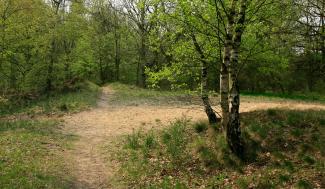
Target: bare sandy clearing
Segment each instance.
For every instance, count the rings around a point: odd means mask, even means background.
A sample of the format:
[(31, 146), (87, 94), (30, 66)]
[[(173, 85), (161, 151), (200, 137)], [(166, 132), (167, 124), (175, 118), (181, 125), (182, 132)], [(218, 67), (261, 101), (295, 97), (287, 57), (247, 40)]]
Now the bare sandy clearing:
[[(110, 183), (110, 179), (114, 173), (114, 165), (106, 162), (105, 157), (99, 148), (109, 140), (113, 140), (117, 136), (132, 133), (133, 130), (139, 128), (148, 129), (158, 127), (183, 116), (195, 120), (206, 119), (206, 116), (201, 106), (124, 106), (116, 106), (110, 105), (109, 100), (115, 92), (109, 87), (103, 87), (103, 93), (98, 102), (98, 107), (94, 108), (90, 110), (64, 117), (65, 123), (65, 132), (73, 134), (81, 137), (76, 142), (73, 149), (67, 152), (67, 156), (72, 159), (75, 164), (72, 171), (77, 180), (75, 188), (114, 188)], [(325, 105), (302, 103), (295, 103), (291, 101), (257, 102), (244, 101), (241, 105), (241, 111), (244, 112), (252, 111), (261, 109), (276, 108), (299, 109), (320, 109), (325, 110)], [(163, 124), (156, 124), (158, 122)]]

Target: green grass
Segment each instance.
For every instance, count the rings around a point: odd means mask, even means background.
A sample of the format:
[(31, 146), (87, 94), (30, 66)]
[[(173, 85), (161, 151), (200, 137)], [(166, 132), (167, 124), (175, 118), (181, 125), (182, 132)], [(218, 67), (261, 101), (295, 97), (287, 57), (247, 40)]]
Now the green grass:
[[(176, 91), (169, 91), (159, 90), (145, 89), (139, 88), (135, 86), (118, 83), (112, 83), (111, 85), (116, 92), (116, 94), (113, 100), (116, 104), (129, 105), (141, 105), (145, 104), (150, 105), (194, 105), (201, 105), (201, 100), (199, 97), (199, 91), (186, 91), (182, 90)], [(242, 92), (243, 101), (266, 100), (275, 101), (290, 100), (308, 102), (325, 103), (325, 95), (315, 93), (297, 94), (287, 94), (265, 93), (256, 93)], [(212, 105), (219, 102), (218, 94), (211, 91), (210, 97)]]
[(298, 94), (287, 94), (269, 93), (258, 93), (242, 92), (242, 95), (245, 97), (259, 97), (273, 99), (280, 99), (293, 100), (310, 102), (314, 102), (325, 103), (325, 95), (323, 94), (314, 93)]
[(200, 121), (199, 121), (193, 124), (195, 125), (193, 126), (195, 130), (197, 133), (201, 133), (205, 132), (208, 128), (209, 126), (208, 122), (202, 120)]
[(12, 114), (23, 113), (35, 115), (36, 114), (51, 114), (55, 113), (76, 112), (90, 107), (95, 105), (98, 97), (99, 91), (99, 87), (91, 82), (79, 83), (76, 91), (63, 93), (53, 93), (48, 96), (43, 96), (38, 99), (34, 100), (24, 101), (15, 101), (14, 99), (10, 101), (0, 101), (0, 116), (3, 116)]
[(46, 121), (0, 121), (0, 188), (6, 189), (25, 188), (23, 189), (44, 188), (71, 188), (72, 179), (71, 175), (66, 174), (67, 163), (63, 159), (63, 151), (68, 147), (71, 137), (58, 132), (58, 127), (59, 123), (56, 121), (50, 120)]
[(38, 99), (27, 101), (14, 101), (16, 100), (6, 101), (2, 100), (0, 103), (0, 116), (4, 116), (0, 120), (0, 188), (9, 189), (22, 188), (26, 189), (41, 188), (70, 188), (74, 185), (72, 176), (68, 174), (71, 163), (69, 159), (64, 156), (64, 151), (70, 148), (71, 142), (74, 138), (73, 136), (67, 136), (59, 131), (60, 121), (53, 118), (46, 120), (37, 120), (37, 117), (33, 119), (25, 118), (19, 119), (19, 116), (9, 119), (5, 116), (20, 114), (34, 116), (34, 115), (55, 114), (62, 114), (68, 112), (77, 112), (95, 105), (99, 94), (99, 87), (93, 83), (87, 82), (77, 84), (74, 92), (58, 93), (53, 93), (48, 96), (43, 96)]
[(178, 104), (182, 103), (189, 104), (193, 103), (193, 98), (194, 94), (197, 94), (195, 92), (185, 91), (167, 91), (159, 90), (143, 89), (135, 86), (122, 84), (120, 83), (113, 83), (109, 85), (115, 90), (115, 94), (113, 98), (113, 102), (117, 104), (128, 105), (141, 105), (146, 104), (153, 105), (174, 104)]
[[(152, 105), (166, 105), (164, 104), (173, 105), (199, 105), (202, 103), (198, 91), (186, 91), (182, 90), (176, 91), (156, 90), (150, 89), (143, 89), (132, 85), (128, 85), (119, 83), (113, 83), (109, 85), (111, 85), (116, 92), (116, 94), (113, 100), (116, 104), (129, 105), (141, 105), (145, 104)], [(310, 102), (325, 103), (325, 95), (315, 93), (297, 94), (287, 94), (265, 93), (257, 93), (241, 92), (243, 101), (262, 100), (269, 100), (274, 101), (289, 100)], [(218, 93), (213, 92), (211, 91), (210, 97), (211, 103), (216, 105), (219, 101)]]
[(129, 136), (123, 141), (125, 147), (119, 150), (116, 157), (122, 164), (119, 176), (126, 187), (145, 188), (198, 188), (202, 186), (208, 188), (314, 188), (318, 185), (322, 187), (325, 170), (325, 126), (322, 122), (325, 118), (325, 111), (299, 111), (275, 109), (259, 111), (242, 114), (243, 137), (246, 145), (245, 161), (241, 161), (230, 152), (223, 133), (218, 133), (212, 129), (206, 129), (203, 122), (193, 123), (183, 119), (173, 123), (167, 128), (161, 131), (152, 131), (148, 133), (140, 131)]

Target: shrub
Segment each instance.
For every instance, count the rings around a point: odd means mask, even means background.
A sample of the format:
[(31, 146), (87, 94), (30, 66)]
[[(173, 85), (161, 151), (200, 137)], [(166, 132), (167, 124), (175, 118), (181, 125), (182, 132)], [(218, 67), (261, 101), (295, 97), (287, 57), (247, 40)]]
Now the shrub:
[(197, 133), (200, 133), (205, 132), (208, 128), (208, 124), (207, 123), (203, 121), (199, 121), (199, 122), (194, 123), (194, 128)]
[(184, 158), (185, 154), (186, 146), (187, 142), (187, 138), (185, 133), (185, 129), (188, 121), (186, 120), (179, 120), (175, 122), (174, 122), (170, 128), (164, 132), (162, 136), (164, 145), (166, 146), (166, 151), (167, 153), (170, 157), (173, 162), (178, 162)]
[(140, 132), (134, 132), (134, 130), (132, 134), (127, 136), (127, 138), (126, 147), (131, 149), (135, 150), (139, 148), (140, 148), (141, 144), (140, 143)]
[(277, 110), (273, 109), (268, 109), (267, 111), (267, 115), (271, 117), (278, 115), (277, 114)]
[(239, 178), (236, 182), (237, 186), (241, 189), (245, 189), (249, 188), (249, 183), (246, 179), (242, 178)]
[(301, 189), (313, 189), (314, 188), (312, 184), (307, 180), (299, 180), (297, 184), (296, 183), (296, 188)]

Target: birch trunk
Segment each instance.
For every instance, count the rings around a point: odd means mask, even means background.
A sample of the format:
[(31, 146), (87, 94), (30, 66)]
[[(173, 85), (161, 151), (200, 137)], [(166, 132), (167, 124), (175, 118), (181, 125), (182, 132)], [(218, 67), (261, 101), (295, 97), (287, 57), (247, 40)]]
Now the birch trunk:
[(201, 97), (205, 110), (206, 113), (210, 124), (216, 124), (218, 121), (218, 119), (215, 113), (210, 104), (209, 97), (208, 98), (207, 80), (207, 76), (208, 72), (207, 71), (207, 67), (206, 62), (202, 62), (202, 67), (201, 90)]
[(146, 41), (147, 33), (145, 20), (146, 12), (145, 5), (143, 5), (140, 10), (140, 22), (138, 26), (140, 30), (140, 64), (138, 72), (139, 72), (138, 78), (139, 82), (139, 86), (143, 88), (146, 88), (146, 77), (145, 73), (146, 61)]
[(229, 88), (230, 86), (229, 101), (231, 106), (230, 110), (229, 121), (227, 127), (227, 141), (230, 148), (237, 156), (243, 159), (244, 157), (244, 146), (243, 142), (241, 138), (240, 117), (239, 111), (240, 103), (240, 96), (238, 80), (237, 78), (238, 72), (239, 49), (241, 44), (241, 40), (244, 29), (245, 20), (246, 4), (246, 0), (241, 0), (241, 6), (239, 14), (239, 18), (236, 25), (235, 34), (233, 38), (233, 47), (231, 53), (231, 59), (229, 69), (230, 67), (229, 74)]
[(196, 51), (200, 54), (201, 64), (201, 97), (205, 110), (207, 116), (210, 124), (216, 124), (218, 121), (218, 119), (215, 113), (210, 104), (208, 93), (208, 71), (207, 69), (208, 63), (206, 60), (204, 53), (201, 48), (199, 44), (196, 39), (195, 35), (193, 34), (191, 35)]
[(229, 72), (229, 68), (231, 55), (232, 43), (233, 29), (234, 25), (234, 21), (236, 14), (236, 6), (237, 0), (233, 0), (231, 4), (231, 7), (229, 12), (228, 19), (227, 29), (225, 43), (224, 50), (223, 61), (221, 65), (220, 76), (220, 103), (222, 112), (222, 116), (221, 123), (222, 129), (225, 129), (227, 127), (229, 119), (229, 101), (228, 97), (229, 91), (229, 75), (228, 77)]

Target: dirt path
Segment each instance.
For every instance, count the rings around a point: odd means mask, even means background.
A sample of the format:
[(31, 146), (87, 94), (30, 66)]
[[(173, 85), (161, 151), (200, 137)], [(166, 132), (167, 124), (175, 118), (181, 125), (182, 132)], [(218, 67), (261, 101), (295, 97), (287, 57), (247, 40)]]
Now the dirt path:
[[(115, 92), (108, 86), (103, 88), (103, 92), (98, 102), (98, 106), (90, 110), (64, 117), (65, 123), (65, 131), (71, 134), (77, 135), (79, 138), (75, 143), (73, 148), (67, 152), (67, 156), (74, 162), (73, 170), (73, 174), (76, 179), (75, 188), (114, 188), (111, 183), (111, 179), (114, 173), (114, 163), (106, 163), (104, 154), (101, 150), (102, 145), (110, 141), (113, 141), (115, 137), (125, 134), (129, 134), (135, 129), (142, 128), (146, 129), (158, 127), (180, 117), (185, 116), (193, 120), (205, 119), (205, 115), (201, 106), (114, 106), (110, 104), (110, 98)], [(325, 105), (288, 102), (252, 102), (246, 101), (241, 104), (241, 111), (244, 112), (260, 109), (274, 108), (305, 109), (325, 109)], [(158, 121), (163, 124), (157, 124)]]

